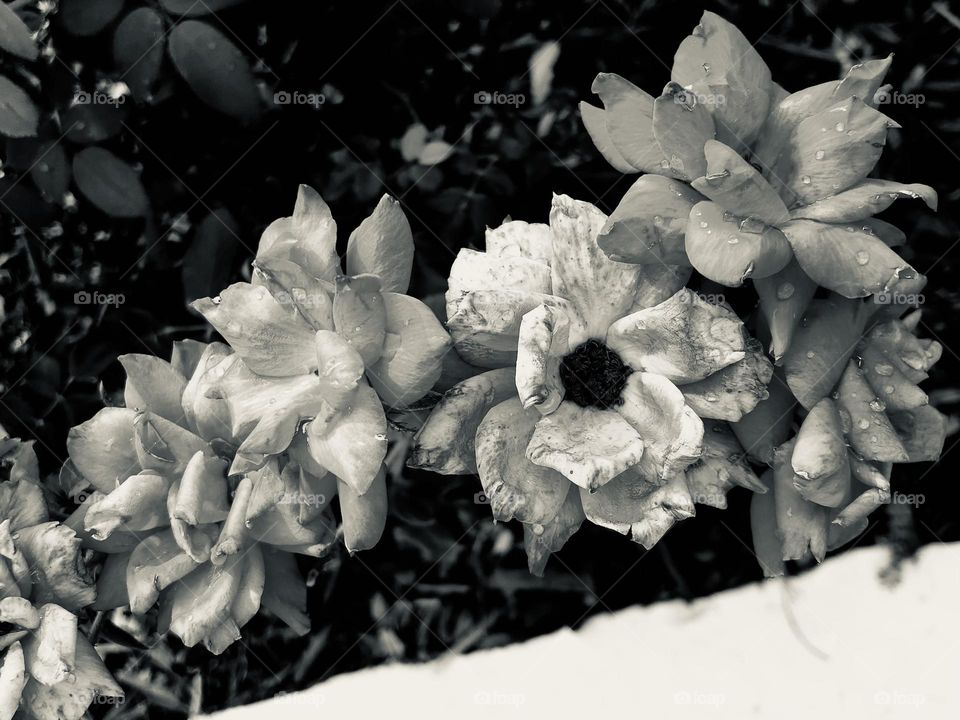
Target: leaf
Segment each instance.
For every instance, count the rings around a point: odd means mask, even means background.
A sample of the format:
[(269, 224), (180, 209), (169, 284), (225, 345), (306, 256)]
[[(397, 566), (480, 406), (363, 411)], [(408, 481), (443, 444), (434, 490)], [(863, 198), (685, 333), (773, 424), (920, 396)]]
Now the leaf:
[(182, 270), (182, 278), (185, 299), (188, 303), (199, 298), (216, 295), (227, 283), (231, 275), (232, 265), (239, 241), (237, 233), (238, 225), (229, 210), (222, 208), (212, 212), (199, 224), (192, 243), (184, 256)]
[(215, 13), (246, 1), (244, 0), (160, 0), (160, 4), (167, 13), (185, 16), (200, 16)]
[(36, 135), (39, 118), (39, 110), (27, 94), (18, 86), (4, 76), (0, 74), (0, 134), (13, 138), (32, 137)]
[(113, 56), (115, 64), (122, 73), (118, 79), (126, 82), (134, 96), (140, 99), (149, 99), (152, 87), (159, 74), (162, 62), (165, 41), (163, 21), (161, 15), (151, 8), (141, 7), (128, 14), (118, 26), (115, 32), (113, 42)]
[(71, 35), (83, 37), (95, 35), (101, 31), (118, 16), (124, 5), (124, 0), (61, 0), (58, 13), (58, 20), (65, 30)]
[(556, 41), (550, 41), (543, 44), (531, 55), (528, 65), (528, 71), (530, 75), (530, 83), (533, 105), (540, 105), (546, 100), (550, 92), (554, 75), (554, 66), (560, 54), (560, 44)]
[(59, 204), (68, 190), (71, 178), (71, 169), (65, 151), (56, 141), (50, 141), (44, 145), (39, 153), (35, 162), (30, 171), (31, 178), (44, 197), (51, 202)]
[(215, 109), (239, 120), (251, 120), (261, 112), (260, 97), (248, 62), (243, 54), (232, 42), (216, 29), (205, 23), (197, 21), (185, 21), (174, 28), (169, 37), (169, 53), (178, 72), (202, 101)]
[(31, 36), (31, 32), (12, 8), (4, 3), (0, 3), (0, 48), (12, 54), (29, 61), (35, 60), (38, 56), (38, 48)]
[(98, 208), (112, 217), (123, 218), (133, 218), (145, 215), (149, 208), (149, 202), (138, 175), (130, 166), (107, 150), (97, 147), (91, 147), (81, 151), (73, 158), (73, 172), (76, 183), (81, 192)]
[(116, 105), (95, 104), (78, 104), (69, 108), (64, 115), (62, 124), (66, 129), (66, 137), (72, 142), (80, 144), (92, 144), (99, 143), (116, 135), (121, 129), (127, 114)]
[(418, 162), (423, 165), (435, 165), (441, 163), (450, 157), (454, 147), (442, 140), (436, 140), (426, 144), (422, 149), (418, 158)]

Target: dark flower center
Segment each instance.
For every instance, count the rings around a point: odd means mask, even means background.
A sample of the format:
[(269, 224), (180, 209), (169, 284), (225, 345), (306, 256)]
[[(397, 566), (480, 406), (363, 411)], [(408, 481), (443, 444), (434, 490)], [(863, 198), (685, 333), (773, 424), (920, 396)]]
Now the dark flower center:
[(561, 362), (559, 371), (561, 380), (566, 390), (565, 399), (570, 400), (582, 407), (594, 407), (606, 409), (622, 404), (621, 393), (629, 376), (634, 371), (623, 362), (619, 355), (598, 340), (591, 339), (583, 343), (565, 356)]

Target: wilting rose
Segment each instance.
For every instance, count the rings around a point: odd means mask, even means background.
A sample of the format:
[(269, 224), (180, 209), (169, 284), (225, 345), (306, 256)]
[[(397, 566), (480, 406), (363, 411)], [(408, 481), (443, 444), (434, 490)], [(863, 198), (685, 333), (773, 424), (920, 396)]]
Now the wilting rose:
[[(593, 205), (557, 195), (547, 225), (513, 221), (487, 233), (486, 253), (462, 249), (451, 270), (446, 298), (447, 325), (460, 355), (475, 367), (492, 368), (460, 383), (445, 394), (415, 438), (411, 464), (449, 474), (478, 472), (495, 518), (523, 522), (531, 571), (541, 572), (551, 551), (559, 549), (584, 520), (617, 530), (650, 547), (678, 520), (694, 515), (694, 502), (723, 506), (725, 493), (735, 483), (763, 492), (764, 488), (741, 458), (742, 452), (726, 421), (735, 421), (764, 398), (773, 367), (729, 307), (708, 302), (683, 286), (689, 273), (676, 267), (628, 265), (608, 259), (596, 242), (607, 217)], [(706, 434), (701, 417), (713, 419)]]
[(79, 720), (96, 697), (122, 699), (123, 693), (88, 640), (78, 631), (77, 611), (94, 603), (96, 593), (79, 562), (80, 541), (69, 527), (50, 521), (38, 478), (37, 460), (31, 444), (9, 438), (0, 427), (0, 720), (10, 720), (15, 716), (43, 720)]

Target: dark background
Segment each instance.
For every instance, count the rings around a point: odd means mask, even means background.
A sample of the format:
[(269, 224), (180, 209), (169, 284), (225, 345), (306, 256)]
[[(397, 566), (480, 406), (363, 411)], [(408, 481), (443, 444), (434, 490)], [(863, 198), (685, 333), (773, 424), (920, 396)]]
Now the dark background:
[[(897, 53), (888, 80), (901, 93), (923, 94), (923, 104), (881, 108), (904, 127), (892, 132), (876, 176), (933, 185), (941, 195), (938, 214), (904, 200), (882, 215), (908, 232), (906, 258), (928, 276), (922, 334), (938, 338), (947, 349), (925, 388), (942, 411), (956, 415), (960, 359), (954, 350), (958, 224), (960, 22), (946, 3), (872, 1), (687, 3), (660, 0), (579, 2), (474, 0), (373, 2), (248, 2), (200, 18), (230, 38), (251, 64), (264, 93), (264, 112), (246, 123), (227, 117), (199, 101), (165, 58), (153, 102), (124, 102), (122, 127), (98, 143), (138, 169), (152, 208), (147, 221), (111, 219), (74, 188), (75, 208), (45, 202), (16, 159), (29, 151), (23, 141), (8, 141), (0, 195), (0, 284), (6, 316), (2, 326), (0, 422), (12, 434), (35, 439), (45, 472), (55, 473), (64, 457), (67, 429), (91, 416), (123, 381), (116, 355), (143, 351), (169, 358), (172, 339), (209, 337), (201, 320), (187, 311), (185, 301), (247, 276), (252, 252), (266, 223), (291, 212), (298, 182), (314, 185), (331, 205), (343, 241), (385, 191), (399, 198), (414, 229), (418, 249), (412, 295), (441, 292), (456, 249), (483, 244), (483, 228), (506, 217), (545, 222), (552, 192), (565, 193), (611, 210), (635, 177), (621, 177), (601, 159), (581, 126), (576, 102), (591, 99), (590, 83), (598, 71), (618, 72), (656, 96), (667, 81), (674, 50), (708, 7), (736, 23), (758, 48), (779, 83), (790, 91), (835, 78), (852, 62)], [(411, 473), (391, 485), (391, 517), (383, 541), (373, 551), (302, 565), (311, 578), (312, 636), (298, 639), (262, 615), (245, 628), (244, 639), (219, 658), (150, 636), (150, 623), (107, 621), (101, 632), (110, 664), (128, 691), (123, 707), (93, 709), (95, 716), (162, 717), (246, 702), (313, 684), (325, 676), (394, 659), (418, 660), (517, 641), (629, 604), (699, 596), (760, 578), (750, 547), (747, 492), (735, 489), (726, 512), (702, 507), (649, 553), (612, 532), (585, 524), (539, 580), (527, 574), (518, 525), (492, 525), (488, 507), (474, 503), (477, 480)], [(55, 56), (25, 65), (3, 54), (0, 71), (23, 86), (43, 110), (46, 138), (59, 138), (71, 94), (117, 77), (109, 42), (120, 18), (143, 2), (128, 0), (118, 18), (90, 37), (77, 37), (55, 16), (40, 34)], [(925, 496), (918, 508), (896, 504), (876, 513), (860, 545), (887, 542), (901, 558), (923, 543), (960, 539), (955, 509), (958, 495), (949, 454), (942, 463), (897, 466), (894, 489)], [(454, 147), (451, 156), (433, 167), (402, 159), (399, 139), (417, 121)], [(561, 48), (549, 97), (534, 106), (527, 73), (530, 54), (551, 39)], [(221, 233), (201, 239), (203, 219), (225, 209), (234, 217), (241, 243)], [(278, 90), (325, 94), (321, 107), (276, 105), (268, 100)], [(124, 294), (120, 307), (77, 305), (73, 294), (82, 291)], [(523, 105), (481, 105), (473, 97), (479, 91), (525, 94)], [(67, 156), (83, 146), (66, 140)]]

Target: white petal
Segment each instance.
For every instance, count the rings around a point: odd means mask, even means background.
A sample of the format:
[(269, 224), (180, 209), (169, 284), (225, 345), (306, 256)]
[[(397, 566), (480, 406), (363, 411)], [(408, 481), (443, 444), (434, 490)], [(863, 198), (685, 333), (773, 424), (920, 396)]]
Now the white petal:
[(517, 364), (516, 373), (516, 385), (520, 400), (525, 408), (533, 406), (542, 414), (548, 414), (558, 407), (564, 396), (565, 389), (560, 379), (559, 368), (562, 357), (570, 351), (569, 336), (569, 320), (564, 312), (543, 304), (523, 315), (519, 335)]

